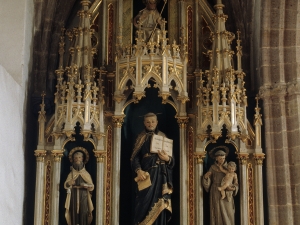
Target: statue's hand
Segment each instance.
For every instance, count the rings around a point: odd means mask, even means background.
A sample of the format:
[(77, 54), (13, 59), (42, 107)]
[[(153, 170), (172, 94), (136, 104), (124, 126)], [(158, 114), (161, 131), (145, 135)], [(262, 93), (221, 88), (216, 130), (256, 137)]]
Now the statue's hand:
[(211, 172), (207, 172), (204, 176), (205, 179), (207, 179), (211, 176)]
[(75, 180), (71, 179), (73, 180), (68, 181), (68, 185), (71, 186), (75, 184)]
[(229, 191), (234, 191), (235, 190), (235, 186), (229, 186), (225, 189)]
[(166, 161), (167, 163), (170, 159), (166, 152), (163, 150), (162, 151), (158, 151), (158, 155), (160, 159)]
[(137, 171), (137, 176), (138, 180), (145, 180), (146, 178), (145, 171), (144, 171), (140, 169), (140, 170)]

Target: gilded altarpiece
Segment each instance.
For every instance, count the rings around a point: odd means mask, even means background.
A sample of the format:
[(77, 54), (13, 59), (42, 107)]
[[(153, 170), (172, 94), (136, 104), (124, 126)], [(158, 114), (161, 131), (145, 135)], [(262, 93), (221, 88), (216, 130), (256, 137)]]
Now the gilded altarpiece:
[[(257, 216), (262, 214), (262, 168), (264, 156), (261, 148), (260, 131), (262, 123), (258, 101), (255, 110), (254, 129), (249, 122), (246, 113), (247, 107), (241, 63), (241, 48), (238, 36), (236, 59), (238, 67), (235, 71), (231, 63), (234, 53), (230, 48), (234, 35), (225, 29), (226, 16), (222, 12), (223, 6), (219, 0), (213, 10), (205, 0), (178, 0), (160, 1), (158, 7), (165, 19), (160, 27), (161, 35), (159, 43), (150, 38), (147, 40), (142, 34), (142, 28), (133, 27), (133, 19), (139, 11), (145, 7), (142, 1), (134, 0), (105, 0), (93, 1), (83, 0), (81, 9), (78, 13), (80, 20), (78, 27), (62, 30), (59, 54), (59, 65), (57, 71), (57, 92), (55, 96), (56, 111), (52, 118), (46, 118), (43, 101), (39, 118), (39, 142), (35, 154), (37, 158), (35, 213), (35, 225), (48, 224), (54, 225), (67, 223), (61, 222), (65, 209), (59, 205), (64, 195), (60, 193), (62, 168), (66, 167), (67, 160), (66, 147), (69, 143), (76, 143), (76, 135), (82, 137), (82, 142), (91, 144), (90, 154), (93, 159), (89, 162), (95, 188), (93, 192), (94, 216), (92, 224), (125, 224), (120, 217), (120, 212), (132, 214), (132, 205), (125, 205), (121, 202), (124, 175), (133, 182), (132, 171), (121, 171), (127, 162), (122, 144), (129, 118), (134, 119), (132, 109), (139, 109), (139, 104), (147, 108), (146, 102), (159, 100), (159, 106), (165, 114), (161, 118), (172, 116), (172, 125), (166, 125), (166, 129), (172, 136), (171, 126), (176, 133), (178, 140), (175, 176), (177, 193), (174, 200), (178, 221), (172, 220), (170, 224), (204, 224), (209, 220), (204, 213), (209, 205), (204, 192), (201, 181), (209, 159), (210, 146), (232, 144), (234, 159), (238, 165), (240, 192), (236, 201), (239, 213), (236, 217), (242, 225), (262, 224)], [(97, 23), (98, 30), (95, 34), (91, 21)], [(223, 54), (223, 63), (219, 63), (219, 54)], [(217, 46), (216, 40), (221, 40), (222, 46)], [(80, 130), (76, 134), (75, 126)]]

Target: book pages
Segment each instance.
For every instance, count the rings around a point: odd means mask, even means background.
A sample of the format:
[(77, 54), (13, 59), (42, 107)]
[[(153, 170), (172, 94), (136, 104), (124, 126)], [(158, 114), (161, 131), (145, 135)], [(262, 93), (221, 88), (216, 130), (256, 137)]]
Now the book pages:
[(168, 155), (172, 157), (173, 140), (159, 135), (153, 135), (152, 138), (150, 150), (151, 153), (158, 153), (158, 151), (160, 151), (164, 150)]

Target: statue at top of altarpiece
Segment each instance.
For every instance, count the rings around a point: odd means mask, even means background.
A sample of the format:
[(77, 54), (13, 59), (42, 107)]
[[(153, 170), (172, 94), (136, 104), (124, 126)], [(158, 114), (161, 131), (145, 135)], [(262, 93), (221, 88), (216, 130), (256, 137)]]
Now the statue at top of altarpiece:
[(149, 40), (153, 38), (153, 41), (159, 43), (161, 34), (161, 30), (158, 27), (158, 25), (161, 26), (163, 22), (161, 15), (157, 9), (157, 5), (159, 2), (159, 0), (143, 0), (143, 1), (146, 6), (143, 10), (140, 11), (133, 21), (135, 27), (139, 30), (143, 31), (143, 38), (145, 42), (151, 41)]
[[(211, 166), (209, 170), (203, 177), (203, 185), (205, 190), (210, 193), (209, 197), (210, 207), (210, 225), (235, 225), (235, 209), (233, 196), (237, 194), (239, 188), (238, 183), (237, 177), (234, 172), (235, 170), (235, 164), (230, 161), (232, 169), (229, 174), (229, 167), (227, 163), (225, 158), (227, 154), (222, 148), (216, 148), (212, 150), (210, 155), (215, 159), (215, 163)], [(227, 184), (225, 191), (225, 198), (221, 193), (222, 187), (224, 183), (228, 182), (228, 174), (234, 176), (234, 179), (230, 179), (230, 184)]]
[(91, 192), (93, 191), (94, 187), (90, 174), (86, 171), (84, 161), (84, 153), (79, 150), (73, 152), (73, 155), (71, 150), (69, 157), (73, 165), (69, 174), (64, 184), (65, 189), (67, 189), (67, 195), (65, 205), (66, 210), (65, 215), (68, 225), (87, 225), (91, 224), (92, 218), (93, 204), (91, 198)]

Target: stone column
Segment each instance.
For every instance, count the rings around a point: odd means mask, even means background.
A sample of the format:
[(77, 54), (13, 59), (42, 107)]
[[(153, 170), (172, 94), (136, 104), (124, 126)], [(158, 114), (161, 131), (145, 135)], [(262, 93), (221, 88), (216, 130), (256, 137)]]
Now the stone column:
[(61, 163), (61, 158), (63, 155), (63, 151), (61, 150), (52, 150), (52, 155), (54, 159), (53, 166), (53, 172), (52, 176), (53, 176), (52, 182), (51, 193), (51, 220), (50, 224), (53, 225), (57, 225), (59, 221), (59, 189), (60, 183)]
[(203, 225), (204, 218), (203, 215), (203, 204), (204, 206), (203, 197), (203, 188), (202, 184), (203, 170), (203, 158), (205, 158), (206, 154), (206, 152), (202, 151), (204, 152), (196, 152), (195, 155), (196, 162), (195, 171), (195, 216), (195, 224), (199, 225)]
[(104, 151), (94, 151), (95, 155), (97, 159), (97, 169), (96, 188), (96, 197), (97, 195), (96, 202), (96, 224), (104, 224), (105, 222), (104, 213), (104, 209), (105, 205), (104, 202), (105, 198), (103, 193), (105, 193), (104, 183), (105, 179), (104, 170), (105, 172), (105, 158), (106, 152)]
[(45, 171), (45, 167), (44, 158), (46, 155), (46, 151), (44, 150), (35, 150), (36, 162), (36, 178), (35, 195), (35, 199), (34, 218), (34, 225), (38, 225), (43, 224), (43, 220), (44, 202), (44, 197), (43, 199), (44, 193), (44, 189)]
[(256, 163), (255, 166), (254, 172), (255, 180), (255, 188), (254, 186), (255, 200), (255, 224), (264, 225), (264, 210), (263, 205), (264, 207), (263, 200), (263, 182), (262, 171), (263, 159), (265, 158), (265, 154), (263, 153), (254, 153), (253, 155)]
[(239, 170), (240, 170), (239, 182), (240, 200), (240, 224), (243, 225), (247, 225), (249, 224), (248, 217), (249, 219), (248, 200), (248, 193), (247, 174), (247, 161), (249, 157), (249, 154), (247, 153), (237, 153), (240, 164)]
[(112, 157), (112, 164), (113, 162), (112, 169), (112, 200), (111, 204), (112, 214), (111, 224), (113, 225), (117, 225), (119, 224), (120, 198), (120, 175), (121, 153), (121, 128), (124, 121), (124, 117), (125, 116), (122, 115), (118, 116), (114, 116), (112, 117), (114, 125), (114, 143)]
[(187, 158), (188, 153), (187, 149), (186, 132), (186, 122), (187, 124), (189, 118), (187, 117), (177, 117), (178, 123), (180, 128), (179, 133), (180, 131), (180, 154), (179, 158), (180, 168), (180, 223), (178, 224), (189, 224), (188, 221), (188, 165), (187, 161), (188, 157)]

